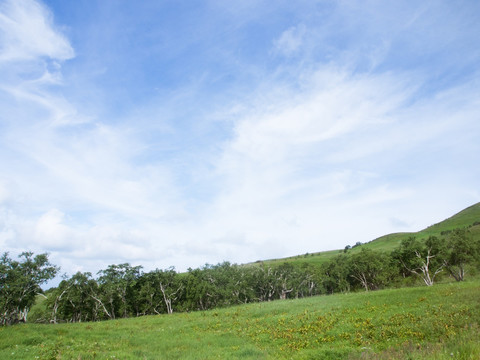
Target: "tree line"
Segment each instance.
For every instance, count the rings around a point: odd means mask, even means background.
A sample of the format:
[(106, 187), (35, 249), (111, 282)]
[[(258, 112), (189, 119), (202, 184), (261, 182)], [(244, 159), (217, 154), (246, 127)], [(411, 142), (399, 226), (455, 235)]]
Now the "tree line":
[[(128, 263), (111, 265), (97, 273), (95, 277), (89, 272), (78, 272), (69, 278), (65, 276), (58, 286), (45, 292), (44, 309), (36, 318), (45, 322), (74, 322), (95, 321), (158, 314), (167, 314), (210, 309), (238, 304), (296, 298), (361, 290), (368, 291), (414, 283), (417, 278), (430, 287), (440, 275), (448, 275), (458, 281), (464, 280), (467, 268), (475, 269), (480, 267), (480, 241), (475, 239), (468, 229), (458, 229), (447, 233), (441, 238), (433, 236), (421, 240), (411, 237), (403, 240), (400, 245), (390, 253), (373, 250), (363, 247), (358, 251), (352, 251), (348, 246), (336, 256), (320, 265), (311, 264), (307, 262), (300, 264), (286, 262), (275, 266), (260, 264), (239, 265), (226, 262), (215, 265), (208, 265), (182, 273), (176, 272), (174, 268), (144, 272), (141, 266), (132, 266)], [(0, 320), (3, 325), (26, 322), (28, 313), (38, 295), (43, 293), (39, 286), (58, 275), (59, 268), (49, 262), (47, 254), (34, 255), (30, 251), (20, 254), (19, 260), (12, 260), (5, 252), (0, 261)]]

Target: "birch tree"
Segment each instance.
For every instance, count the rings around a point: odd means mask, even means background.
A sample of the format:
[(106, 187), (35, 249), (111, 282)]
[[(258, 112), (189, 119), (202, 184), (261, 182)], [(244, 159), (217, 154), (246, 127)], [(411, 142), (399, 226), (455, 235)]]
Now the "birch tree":
[(162, 295), (163, 300), (166, 308), (167, 314), (173, 314), (173, 304), (179, 299), (182, 294), (184, 287), (173, 267), (163, 271), (159, 269), (155, 271), (156, 282)]
[(392, 252), (392, 257), (404, 268), (409, 272), (421, 278), (427, 286), (432, 286), (437, 275), (441, 273), (445, 267), (445, 259), (444, 261), (445, 250), (440, 240), (436, 236), (431, 236), (423, 243), (413, 237), (403, 240), (399, 248)]

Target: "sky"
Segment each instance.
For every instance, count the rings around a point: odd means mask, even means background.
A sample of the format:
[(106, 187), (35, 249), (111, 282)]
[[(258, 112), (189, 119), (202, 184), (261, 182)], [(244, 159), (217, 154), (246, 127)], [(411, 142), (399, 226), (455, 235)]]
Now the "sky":
[(69, 275), (81, 270), (94, 273), (112, 264), (142, 265), (145, 271), (173, 266), (179, 271), (225, 261), (240, 263), (338, 249), (394, 232), (418, 231), (480, 201), (480, 3), (476, 1), (300, 1), (149, 0), (137, 1), (115, 0), (0, 0), (0, 249), (14, 257), (22, 251), (49, 252), (51, 261)]

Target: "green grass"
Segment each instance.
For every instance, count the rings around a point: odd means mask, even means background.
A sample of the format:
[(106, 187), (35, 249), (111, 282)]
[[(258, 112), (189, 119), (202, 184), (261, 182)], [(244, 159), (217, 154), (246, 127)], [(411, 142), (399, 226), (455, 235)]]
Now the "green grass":
[(327, 251), (315, 253), (294, 256), (292, 257), (277, 259), (273, 259), (257, 262), (257, 264), (260, 263), (270, 266), (280, 265), (284, 263), (293, 263), (297, 265), (305, 264), (316, 265), (320, 265), (326, 262), (336, 256), (344, 250), (330, 250), (332, 251)]
[(480, 223), (480, 202), (465, 209), (451, 217), (437, 224), (435, 224), (422, 231), (425, 235), (436, 234), (442, 231), (448, 230), (452, 230), (456, 228), (467, 226), (471, 225), (475, 223)]
[(29, 324), (0, 328), (0, 359), (399, 359), (480, 359), (480, 280), (476, 279), (463, 283), (438, 284), (432, 287), (419, 287), (387, 290), (365, 293), (353, 293), (265, 303), (252, 304), (210, 311), (146, 317), (95, 323), (46, 325)]

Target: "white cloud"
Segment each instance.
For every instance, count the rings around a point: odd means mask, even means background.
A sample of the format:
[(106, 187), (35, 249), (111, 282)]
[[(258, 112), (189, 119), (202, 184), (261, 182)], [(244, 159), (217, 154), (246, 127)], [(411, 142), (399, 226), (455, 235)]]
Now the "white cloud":
[(68, 227), (63, 224), (64, 214), (60, 211), (56, 209), (52, 209), (40, 216), (35, 225), (34, 236), (34, 241), (43, 246), (53, 250), (60, 250), (66, 246), (66, 242), (68, 241), (70, 236)]
[(36, 1), (32, 0), (9, 0), (0, 4), (0, 37), (1, 49), (0, 62), (5, 61), (17, 61), (30, 60), (45, 56), (54, 59), (65, 60), (74, 57), (74, 52), (67, 39), (61, 34), (53, 28), (52, 16), (44, 6)]

